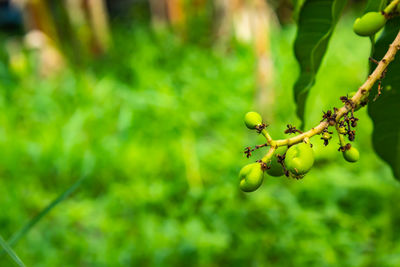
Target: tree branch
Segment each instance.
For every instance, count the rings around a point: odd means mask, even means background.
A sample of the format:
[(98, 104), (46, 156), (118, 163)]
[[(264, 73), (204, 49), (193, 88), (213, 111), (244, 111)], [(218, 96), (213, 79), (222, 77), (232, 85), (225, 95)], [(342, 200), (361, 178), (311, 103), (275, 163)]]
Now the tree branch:
[[(390, 46), (384, 57), (380, 60), (377, 66), (374, 71), (370, 74), (365, 82), (359, 88), (355, 95), (350, 99), (355, 106), (359, 106), (363, 99), (372, 89), (374, 84), (380, 79), (381, 79), (383, 74), (386, 70), (390, 62), (394, 60), (396, 54), (400, 49), (400, 30), (395, 39)], [(271, 140), (269, 136), (268, 140), (267, 140), (270, 145), (274, 147), (285, 146), (296, 144), (301, 142), (305, 139), (321, 133), (324, 130), (330, 126), (327, 120), (322, 122), (308, 131), (291, 138), (278, 140)], [(338, 123), (342, 117), (355, 107), (346, 103), (336, 112), (335, 122)], [(264, 159), (268, 156), (266, 155)]]

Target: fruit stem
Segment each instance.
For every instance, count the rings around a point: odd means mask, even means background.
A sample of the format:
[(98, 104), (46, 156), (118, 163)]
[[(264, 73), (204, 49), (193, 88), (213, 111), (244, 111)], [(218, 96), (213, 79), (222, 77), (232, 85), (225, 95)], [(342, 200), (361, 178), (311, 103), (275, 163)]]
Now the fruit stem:
[(396, 0), (392, 1), (383, 11), (385, 14), (388, 14), (392, 12), (400, 2), (400, 0)]
[(262, 129), (261, 133), (266, 139), (268, 144), (271, 145), (271, 144), (273, 141), (273, 140), (265, 128), (263, 129)]
[(274, 153), (277, 147), (275, 146), (271, 146), (269, 150), (265, 156), (261, 159), (262, 161), (263, 162), (267, 164), (269, 160), (270, 160)]
[(335, 125), (336, 129), (337, 133), (338, 133), (339, 141), (341, 147), (344, 147), (346, 144), (343, 134), (341, 134), (339, 128), (339, 124), (337, 124)]

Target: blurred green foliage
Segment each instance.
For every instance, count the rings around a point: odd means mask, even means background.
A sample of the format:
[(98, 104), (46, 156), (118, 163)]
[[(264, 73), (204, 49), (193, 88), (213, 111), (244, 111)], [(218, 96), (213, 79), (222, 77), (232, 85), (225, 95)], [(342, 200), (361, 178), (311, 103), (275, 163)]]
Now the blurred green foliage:
[[(243, 154), (243, 147), (263, 142), (262, 138), (247, 130), (242, 121), (243, 115), (252, 108), (255, 91), (255, 59), (251, 47), (237, 44), (227, 53), (182, 43), (168, 33), (151, 33), (146, 29), (115, 29), (115, 46), (110, 55), (94, 62), (92, 67), (77, 70), (67, 69), (59, 76), (48, 79), (39, 78), (35, 70), (35, 54), (29, 54), (30, 72), (20, 77), (11, 73), (4, 54), (0, 63), (0, 186), (1, 204), (0, 223), (1, 235), (8, 238), (80, 177), (88, 177), (74, 195), (60, 204), (37, 224), (14, 248), (20, 257), (28, 266), (264, 266), (398, 266), (400, 262), (399, 226), (400, 222), (399, 185), (393, 178), (388, 167), (379, 160), (372, 150), (370, 142), (371, 124), (365, 110), (361, 110), (356, 145), (362, 154), (358, 164), (346, 163), (337, 151), (336, 136), (325, 149), (318, 137), (312, 139), (317, 157), (315, 167), (303, 180), (297, 181), (284, 178), (267, 177), (260, 190), (251, 194), (241, 193), (238, 186), (238, 172), (243, 165), (256, 159), (247, 160)], [(308, 127), (320, 121), (321, 111), (340, 105), (339, 97), (357, 88), (366, 75), (369, 42), (352, 34), (351, 17), (341, 22), (332, 38), (328, 53), (310, 95), (306, 112)], [(271, 36), (276, 72), (277, 104), (270, 131), (275, 138), (282, 137), (286, 124), (298, 124), (291, 89), (298, 73), (291, 47), (296, 30), (291, 26), (274, 31)], [(1, 254), (0, 266), (12, 266), (6, 254)]]

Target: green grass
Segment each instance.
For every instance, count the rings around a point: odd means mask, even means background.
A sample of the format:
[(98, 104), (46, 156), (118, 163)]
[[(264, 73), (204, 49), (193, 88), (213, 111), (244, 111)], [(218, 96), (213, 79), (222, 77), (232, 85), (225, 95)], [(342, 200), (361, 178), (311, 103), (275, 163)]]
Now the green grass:
[[(317, 154), (316, 166), (303, 180), (297, 181), (280, 178), (267, 178), (259, 191), (251, 194), (240, 193), (238, 186), (238, 172), (243, 165), (255, 159), (247, 160), (242, 153), (244, 147), (263, 142), (262, 138), (247, 130), (242, 122), (243, 114), (252, 109), (256, 87), (254, 80), (255, 61), (251, 48), (244, 45), (237, 45), (228, 53), (182, 44), (169, 34), (157, 36), (140, 29), (116, 34), (117, 49), (108, 57), (93, 63), (92, 67), (77, 71), (67, 69), (61, 75), (47, 80), (36, 76), (34, 67), (22, 77), (11, 74), (5, 59), (0, 62), (0, 74), (3, 80), (0, 86), (0, 185), (1, 204), (0, 223), (1, 233), (7, 240), (44, 210), (48, 205), (82, 176), (87, 177), (76, 191), (43, 217), (19, 240), (14, 249), (28, 266), (172, 266), (189, 265), (212, 266), (228, 265), (321, 266), (396, 266), (400, 263), (399, 226), (399, 185), (393, 178), (388, 167), (373, 153), (370, 142), (371, 124), (365, 112), (361, 111), (356, 144), (362, 154), (358, 164), (347, 164), (337, 152), (337, 138), (325, 150), (317, 136), (313, 141)], [(350, 20), (345, 20), (338, 28), (309, 99), (307, 110), (309, 127), (318, 122), (322, 111), (340, 103), (337, 97), (357, 88), (366, 75), (368, 42), (351, 34)], [(298, 72), (291, 46), (295, 32), (291, 27), (273, 32), (273, 54), (276, 70), (275, 86), (277, 95), (274, 122), (270, 127), (273, 136), (282, 137), (286, 124), (297, 124), (291, 88)], [(2, 253), (0, 263), (8, 261), (8, 254)]]
[(18, 256), (13, 250), (7, 243), (0, 234), (0, 245), (3, 249), (10, 257), (18, 266), (22, 267), (26, 266), (24, 264)]

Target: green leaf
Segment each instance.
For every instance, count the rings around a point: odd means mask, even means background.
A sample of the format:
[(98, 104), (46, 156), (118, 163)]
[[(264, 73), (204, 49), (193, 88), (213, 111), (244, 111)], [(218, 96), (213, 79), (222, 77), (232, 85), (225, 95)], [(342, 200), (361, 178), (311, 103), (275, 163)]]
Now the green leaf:
[[(373, 99), (377, 91), (377, 86), (375, 86), (370, 97), (371, 98), (368, 107), (368, 112), (374, 124), (373, 138), (373, 145), (376, 152), (379, 156), (391, 166), (394, 176), (400, 180), (400, 117), (398, 113), (400, 109), (400, 55), (398, 54), (393, 62), (388, 66), (388, 70), (382, 82), (383, 89), (382, 94), (374, 103)], [(395, 38), (400, 29), (400, 18), (395, 18), (388, 21), (380, 37), (376, 42), (373, 57), (379, 61), (384, 56), (390, 44)]]
[[(87, 177), (87, 175), (84, 175), (79, 179), (67, 189), (63, 192), (56, 198), (38, 214), (35, 216), (29, 221), (18, 231), (8, 240), (8, 244), (6, 243), (9, 247), (13, 246), (31, 230), (34, 226), (52, 210), (59, 204), (70, 196), (83, 182)], [(0, 256), (2, 254), (1, 250), (0, 252)]]
[(307, 0), (302, 6), (298, 23), (298, 29), (294, 47), (295, 55), (300, 67), (300, 74), (294, 86), (294, 94), (297, 105), (297, 115), (302, 121), (304, 127), (304, 115), (306, 99), (311, 88), (315, 82), (315, 78), (324, 55), (327, 49), (329, 41), (347, 0)]
[(7, 243), (0, 234), (0, 245), (4, 250), (13, 260), (17, 265), (21, 267), (25, 267), (24, 263), (21, 260), (18, 256), (13, 250)]
[(70, 196), (82, 183), (86, 178), (86, 176), (84, 176), (79, 179), (66, 190), (62, 193), (47, 206), (38, 214), (25, 224), (25, 226), (23, 227), (10, 238), (9, 242), (10, 246), (11, 246), (15, 245), (18, 241), (28, 233), (30, 229), (34, 226), (44, 217), (54, 208), (59, 204)]

